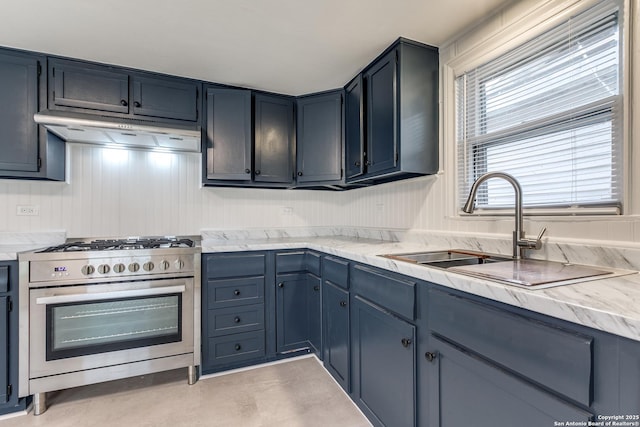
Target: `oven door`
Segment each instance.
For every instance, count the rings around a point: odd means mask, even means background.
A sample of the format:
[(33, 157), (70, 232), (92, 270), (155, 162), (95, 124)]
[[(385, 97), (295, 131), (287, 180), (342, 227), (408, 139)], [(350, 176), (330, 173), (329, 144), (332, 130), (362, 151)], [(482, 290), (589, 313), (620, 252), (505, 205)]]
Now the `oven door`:
[(194, 352), (193, 331), (193, 278), (127, 282), (30, 289), (30, 379), (53, 375), (189, 353)]

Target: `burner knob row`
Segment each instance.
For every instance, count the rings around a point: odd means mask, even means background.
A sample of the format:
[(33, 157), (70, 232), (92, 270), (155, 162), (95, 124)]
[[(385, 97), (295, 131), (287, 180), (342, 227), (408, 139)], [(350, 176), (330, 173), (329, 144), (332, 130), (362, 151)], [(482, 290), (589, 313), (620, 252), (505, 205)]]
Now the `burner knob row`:
[[(134, 262), (127, 266), (122, 263), (118, 263), (113, 266), (113, 272), (118, 273), (123, 273), (127, 269), (134, 274), (140, 270), (140, 263)], [(81, 271), (83, 275), (88, 276), (96, 272), (96, 268), (92, 265), (89, 264), (82, 267)], [(97, 268), (97, 272), (101, 274), (106, 274), (111, 271), (111, 267), (107, 264), (100, 264)], [(142, 267), (144, 271), (149, 272), (153, 271), (156, 267), (154, 263), (150, 261), (143, 263)], [(158, 269), (164, 271), (169, 270), (171, 263), (163, 259), (158, 265)], [(180, 270), (185, 266), (185, 262), (179, 259), (174, 262), (174, 266), (176, 270)]]

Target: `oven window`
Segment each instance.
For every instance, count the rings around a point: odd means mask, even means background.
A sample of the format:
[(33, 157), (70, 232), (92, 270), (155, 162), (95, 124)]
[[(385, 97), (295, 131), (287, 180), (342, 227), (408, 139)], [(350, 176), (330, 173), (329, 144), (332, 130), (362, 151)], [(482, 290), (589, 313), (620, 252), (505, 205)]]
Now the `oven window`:
[(181, 341), (182, 337), (182, 295), (178, 293), (159, 296), (104, 300), (91, 302), (53, 304), (47, 306), (47, 360), (51, 360), (134, 348)]

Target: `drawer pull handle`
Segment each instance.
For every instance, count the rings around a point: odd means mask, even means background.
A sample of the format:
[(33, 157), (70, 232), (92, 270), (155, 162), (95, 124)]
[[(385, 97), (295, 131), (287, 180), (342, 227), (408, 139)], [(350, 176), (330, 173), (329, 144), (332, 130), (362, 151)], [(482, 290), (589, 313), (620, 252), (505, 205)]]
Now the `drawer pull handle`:
[(235, 296), (239, 296), (241, 294), (240, 290), (236, 290), (238, 289), (234, 290), (234, 292), (233, 292)]
[(343, 300), (344, 301), (340, 301), (340, 303), (339, 303), (341, 307), (345, 307), (347, 306), (347, 302)]
[(236, 344), (235, 346), (235, 350), (238, 351), (239, 351), (243, 348), (242, 347), (240, 344)]
[(433, 362), (436, 358), (437, 357), (436, 353), (432, 352), (427, 352), (425, 353), (425, 357), (429, 362)]
[(401, 341), (401, 345), (402, 343), (403, 347), (407, 348), (411, 345), (412, 341), (412, 340), (408, 338), (404, 338)]
[(282, 282), (278, 283), (278, 287), (281, 288), (285, 287), (284, 286), (284, 284), (285, 283)]
[(235, 323), (240, 323), (241, 319), (239, 317), (235, 317), (234, 320)]

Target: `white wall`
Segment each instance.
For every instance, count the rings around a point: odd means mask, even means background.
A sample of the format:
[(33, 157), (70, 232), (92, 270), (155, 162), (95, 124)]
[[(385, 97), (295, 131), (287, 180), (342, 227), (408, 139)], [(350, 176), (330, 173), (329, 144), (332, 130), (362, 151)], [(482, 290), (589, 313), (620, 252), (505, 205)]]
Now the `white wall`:
[[(342, 226), (404, 228), (481, 233), (509, 234), (513, 228), (513, 218), (459, 218), (455, 206), (455, 171), (452, 160), (451, 114), (443, 114), (443, 171), (438, 175), (343, 192), (296, 190), (269, 190), (234, 188), (201, 188), (199, 156), (192, 154), (169, 154), (164, 156), (142, 151), (121, 151), (82, 145), (69, 145), (69, 181), (64, 183), (12, 180), (0, 180), (0, 231), (29, 231), (66, 230), (69, 236), (76, 237), (164, 234), (194, 234), (204, 228), (275, 227), (298, 226)], [(613, 217), (536, 217), (534, 222), (526, 221), (525, 228), (530, 235), (544, 225), (548, 227), (548, 236), (554, 238), (582, 239), (616, 241), (623, 243), (640, 242), (640, 216), (630, 214)], [(558, 4), (562, 2), (521, 1), (491, 18), (474, 30), (442, 48), (442, 62), (455, 58), (456, 54), (503, 30), (542, 4)], [(41, 215), (34, 217), (16, 216), (16, 205), (38, 205)], [(628, 168), (640, 170), (640, 161), (637, 153)], [(451, 101), (445, 97), (442, 104), (444, 113), (451, 109)], [(640, 55), (632, 60), (640, 63)], [(284, 208), (293, 208), (287, 215)], [(640, 0), (632, 0), (636, 7)]]
[[(13, 180), (0, 180), (0, 231), (31, 231), (64, 230), (72, 237), (88, 237), (161, 234), (194, 234), (205, 228), (279, 227), (298, 226), (342, 226), (431, 229), (485, 233), (509, 233), (513, 227), (512, 218), (470, 220), (447, 216), (446, 175), (438, 175), (343, 192), (299, 190), (275, 190), (220, 188), (201, 188), (200, 183), (200, 163), (197, 155), (189, 154), (158, 155), (150, 152), (112, 150), (94, 146), (73, 144), (69, 146), (70, 177), (68, 183)], [(629, 241), (640, 242), (640, 229), (638, 221), (627, 217), (606, 221), (573, 218), (568, 221), (551, 224), (550, 236)], [(32, 217), (16, 215), (16, 205), (38, 205), (41, 215)], [(537, 230), (538, 224), (525, 224), (530, 233)], [(291, 214), (286, 214), (283, 209), (291, 207)]]

